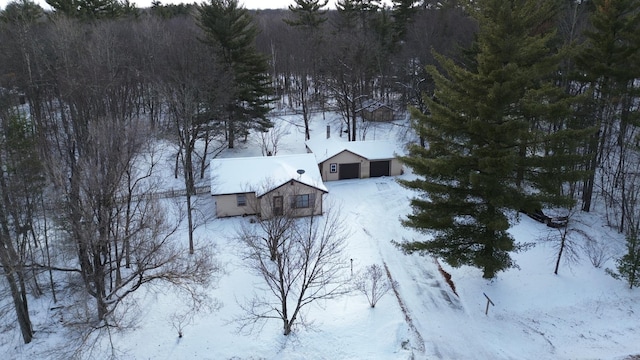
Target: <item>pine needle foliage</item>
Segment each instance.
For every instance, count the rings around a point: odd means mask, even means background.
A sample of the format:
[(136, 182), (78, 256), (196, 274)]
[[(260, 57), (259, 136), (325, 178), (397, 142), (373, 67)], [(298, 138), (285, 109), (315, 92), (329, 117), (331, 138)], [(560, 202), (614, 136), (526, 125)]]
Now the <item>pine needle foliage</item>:
[(537, 209), (544, 205), (567, 205), (573, 200), (562, 192), (566, 182), (582, 175), (577, 169), (582, 157), (576, 154), (576, 144), (570, 140), (586, 135), (590, 130), (573, 128), (571, 100), (567, 99), (553, 81), (559, 62), (559, 50), (553, 47), (555, 34), (553, 21), (558, 12), (558, 1), (518, 0), (490, 0), (470, 3), (469, 9), (479, 24), (479, 32), (472, 53), (471, 67), (464, 67), (438, 54), (439, 67), (427, 67), (436, 87), (434, 97), (424, 99), (428, 106), (428, 113), (412, 110), (414, 130), (425, 138), (427, 146), (412, 145), (407, 156), (400, 159), (420, 177), (411, 181), (400, 181), (407, 188), (419, 190), (421, 195), (411, 200), (413, 212), (404, 219), (404, 224), (425, 234), (427, 238), (399, 244), (404, 251), (426, 253), (442, 258), (452, 266), (470, 265), (482, 269), (484, 278), (494, 278), (498, 272), (516, 266), (509, 254), (523, 249), (507, 231), (516, 219), (516, 211)]
[(269, 73), (269, 64), (266, 56), (258, 51), (255, 43), (259, 30), (249, 11), (241, 6), (237, 0), (211, 0), (199, 6), (198, 22), (204, 33), (204, 41), (214, 49), (221, 62), (222, 66), (232, 79), (233, 88), (228, 89), (231, 100), (226, 108), (228, 147), (233, 149), (237, 135), (246, 136), (250, 130), (265, 132), (273, 126), (267, 115), (271, 109), (271, 104), (275, 99), (275, 93)]

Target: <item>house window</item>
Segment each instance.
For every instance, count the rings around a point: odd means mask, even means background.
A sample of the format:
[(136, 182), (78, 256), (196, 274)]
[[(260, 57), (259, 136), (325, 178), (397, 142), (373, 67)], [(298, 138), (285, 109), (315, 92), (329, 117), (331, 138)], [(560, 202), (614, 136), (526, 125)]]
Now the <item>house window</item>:
[(308, 208), (309, 206), (309, 195), (307, 194), (303, 194), (305, 195), (296, 195), (295, 199), (295, 203), (294, 207), (297, 208)]
[(238, 207), (245, 206), (247, 205), (246, 198), (246, 194), (238, 194), (236, 195), (237, 205)]
[(292, 207), (295, 208), (309, 208), (313, 206), (314, 206), (315, 194), (304, 194), (302, 195), (295, 195), (293, 198)]
[(337, 163), (331, 163), (330, 166), (330, 173), (337, 173), (337, 168), (338, 170)]

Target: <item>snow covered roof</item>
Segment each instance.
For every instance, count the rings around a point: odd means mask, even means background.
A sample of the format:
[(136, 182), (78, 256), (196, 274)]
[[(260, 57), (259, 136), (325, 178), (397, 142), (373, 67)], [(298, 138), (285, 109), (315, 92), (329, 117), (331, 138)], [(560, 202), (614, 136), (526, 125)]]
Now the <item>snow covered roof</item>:
[(390, 110), (394, 110), (391, 106), (376, 100), (367, 100), (362, 103), (362, 107), (356, 110), (356, 112), (359, 112), (363, 110), (374, 111), (378, 109), (385, 108)]
[(376, 160), (391, 159), (404, 153), (402, 149), (395, 143), (390, 141), (377, 140), (371, 141), (355, 141), (351, 142), (328, 139), (313, 139), (306, 142), (307, 149), (314, 153), (318, 164), (346, 150), (370, 160)]
[(327, 192), (326, 188), (322, 180), (316, 160), (313, 154), (298, 154), (294, 155), (288, 155), (234, 158), (215, 159), (211, 161), (211, 176), (212, 182), (211, 191), (212, 195), (234, 194), (238, 193), (255, 192), (257, 196), (261, 196), (273, 189), (291, 180), (295, 180), (301, 183), (318, 189)]

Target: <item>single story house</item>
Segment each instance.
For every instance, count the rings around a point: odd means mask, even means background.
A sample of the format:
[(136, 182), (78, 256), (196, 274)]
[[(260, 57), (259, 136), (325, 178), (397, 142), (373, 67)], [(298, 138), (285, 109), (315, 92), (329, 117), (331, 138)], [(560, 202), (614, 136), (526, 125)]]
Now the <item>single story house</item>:
[(376, 121), (378, 122), (391, 121), (394, 119), (395, 113), (394, 109), (390, 106), (386, 104), (376, 100), (367, 100), (362, 103), (362, 107), (355, 111), (366, 121)]
[(321, 178), (315, 158), (312, 154), (216, 159), (211, 161), (211, 193), (215, 200), (217, 217), (253, 215), (269, 218), (280, 215), (302, 216), (319, 215), (323, 213), (323, 195), (328, 192)]
[(322, 180), (326, 181), (399, 175), (403, 173), (402, 165), (396, 157), (404, 152), (395, 143), (387, 141), (358, 141), (350, 142), (327, 139), (313, 139), (305, 142), (307, 151), (314, 154), (318, 165)]

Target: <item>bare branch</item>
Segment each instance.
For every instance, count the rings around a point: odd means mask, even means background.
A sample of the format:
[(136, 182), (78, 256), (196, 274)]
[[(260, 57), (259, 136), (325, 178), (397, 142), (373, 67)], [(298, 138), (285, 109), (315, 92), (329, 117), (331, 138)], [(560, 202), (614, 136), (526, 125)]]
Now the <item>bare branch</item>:
[[(248, 267), (264, 281), (265, 287), (262, 294), (257, 293), (242, 306), (245, 315), (237, 319), (240, 324), (240, 329), (254, 329), (257, 322), (276, 318), (283, 322), (284, 335), (290, 334), (295, 324), (304, 324), (302, 311), (309, 305), (319, 300), (333, 299), (348, 292), (347, 275), (348, 263), (343, 255), (347, 233), (338, 211), (333, 209), (320, 216), (312, 216), (300, 218), (285, 216), (266, 225), (264, 219), (257, 224), (245, 224), (239, 236), (246, 247), (244, 251)], [(278, 234), (275, 237), (268, 234)]]

